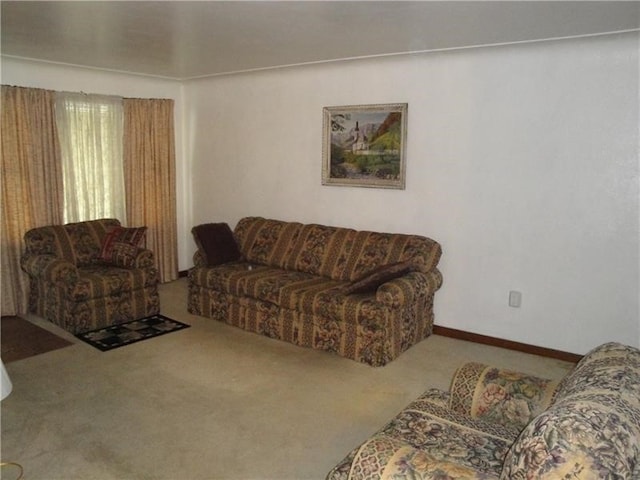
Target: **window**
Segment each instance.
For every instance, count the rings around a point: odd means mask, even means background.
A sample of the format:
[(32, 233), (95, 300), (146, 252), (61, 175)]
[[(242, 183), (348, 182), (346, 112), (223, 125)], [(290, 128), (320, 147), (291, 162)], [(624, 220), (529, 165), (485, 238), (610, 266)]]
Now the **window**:
[(116, 97), (70, 93), (57, 93), (56, 98), (55, 112), (62, 159), (64, 200), (64, 223), (104, 218), (116, 218), (126, 224), (126, 208), (122, 150), (123, 130), (123, 113), (122, 98)]

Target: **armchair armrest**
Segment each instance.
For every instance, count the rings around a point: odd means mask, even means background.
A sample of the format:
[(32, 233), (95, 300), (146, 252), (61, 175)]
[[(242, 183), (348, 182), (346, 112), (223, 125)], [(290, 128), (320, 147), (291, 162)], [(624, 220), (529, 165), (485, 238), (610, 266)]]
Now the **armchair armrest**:
[(534, 418), (549, 407), (553, 402), (560, 380), (545, 379), (523, 373), (472, 362), (460, 367), (454, 375), (451, 385), (449, 407), (452, 411), (477, 419), (498, 423), (507, 426), (522, 429)]
[(393, 308), (396, 308), (404, 304), (412, 302), (418, 293), (426, 289), (427, 294), (432, 294), (439, 289), (442, 284), (442, 275), (436, 268), (425, 273), (419, 272), (411, 272), (401, 277), (389, 281), (380, 285), (376, 291), (376, 301)]
[(55, 256), (47, 254), (43, 255), (33, 254), (26, 254), (21, 257), (21, 267), (30, 276), (43, 279), (52, 283), (73, 283), (77, 281), (79, 277), (77, 268), (73, 263)]
[(134, 268), (138, 268), (142, 269), (149, 268), (154, 266), (154, 255), (152, 251), (147, 249), (142, 248), (138, 248), (135, 258), (134, 263)]
[(154, 267), (154, 255), (152, 251), (143, 247), (139, 247), (123, 242), (116, 242), (112, 247), (110, 254), (106, 258), (102, 257), (102, 262), (106, 265), (114, 267), (129, 269), (146, 269)]

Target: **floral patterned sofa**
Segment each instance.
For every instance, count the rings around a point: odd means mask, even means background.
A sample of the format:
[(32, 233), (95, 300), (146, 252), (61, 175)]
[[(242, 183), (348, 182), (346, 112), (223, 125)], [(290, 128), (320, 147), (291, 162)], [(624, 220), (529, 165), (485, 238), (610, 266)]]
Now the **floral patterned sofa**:
[(247, 330), (302, 346), (329, 351), (374, 366), (384, 365), (433, 332), (433, 296), (441, 285), (442, 277), (436, 266), (442, 253), (438, 242), (422, 236), (372, 232), (312, 224), (306, 224), (254, 217), (245, 217), (239, 221), (233, 233), (226, 224), (205, 224), (194, 227), (193, 231), (198, 249), (194, 256), (194, 268), (189, 271), (188, 309), (190, 313), (216, 319)]
[(28, 305), (29, 311), (52, 322), (74, 334), (142, 318), (159, 313), (158, 276), (152, 252), (139, 246), (144, 237), (146, 227), (124, 228), (117, 219), (100, 219), (90, 221), (33, 228), (24, 235), (26, 250), (21, 259), (21, 267), (28, 274), (30, 286)]
[(640, 350), (616, 343), (607, 343), (590, 351), (565, 378), (558, 382), (474, 363), (464, 365), (456, 372), (449, 392), (429, 390), (406, 408), (381, 430), (354, 450), (327, 475), (328, 480), (384, 479), (403, 480), (455, 480), (482, 479), (521, 480), (596, 479), (625, 480), (640, 479)]

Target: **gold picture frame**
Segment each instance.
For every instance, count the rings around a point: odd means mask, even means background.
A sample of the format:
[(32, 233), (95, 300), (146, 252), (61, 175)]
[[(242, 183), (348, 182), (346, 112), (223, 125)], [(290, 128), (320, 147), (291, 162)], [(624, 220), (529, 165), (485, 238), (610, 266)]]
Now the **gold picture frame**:
[(332, 185), (398, 189), (404, 189), (406, 170), (405, 152), (407, 129), (407, 102), (394, 104), (382, 104), (324, 107), (323, 112), (323, 152), (322, 185)]

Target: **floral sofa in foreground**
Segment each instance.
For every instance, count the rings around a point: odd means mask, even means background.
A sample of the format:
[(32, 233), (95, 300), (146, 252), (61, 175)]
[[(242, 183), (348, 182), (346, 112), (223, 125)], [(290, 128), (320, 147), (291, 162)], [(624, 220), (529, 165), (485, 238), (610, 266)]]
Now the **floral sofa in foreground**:
[(441, 287), (442, 277), (436, 266), (441, 255), (441, 247), (437, 242), (423, 236), (372, 232), (312, 224), (305, 224), (254, 217), (245, 217), (239, 221), (234, 232), (224, 222), (194, 226), (193, 233), (198, 249), (194, 257), (194, 268), (189, 271), (188, 309), (190, 313), (212, 318), (254, 332), (302, 346), (334, 352), (342, 356), (374, 366), (384, 365), (432, 333), (434, 293)]
[(101, 219), (89, 221), (40, 227), (29, 230), (24, 236), (26, 250), (21, 258), (21, 267), (28, 274), (30, 287), (28, 306), (29, 311), (52, 322), (74, 334), (142, 318), (159, 313), (158, 276), (152, 251), (139, 246), (144, 238), (146, 227), (123, 228), (117, 219)]
[(354, 450), (327, 475), (328, 480), (386, 479), (401, 480), (487, 480), (491, 479), (512, 480), (606, 479), (627, 480), (640, 479), (640, 350), (616, 343), (607, 343), (590, 351), (567, 376), (559, 382), (473, 363), (464, 365), (456, 372), (449, 392), (429, 390), (406, 408), (376, 434)]

